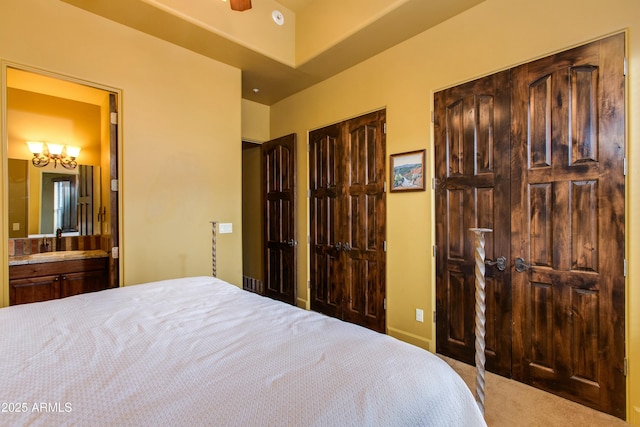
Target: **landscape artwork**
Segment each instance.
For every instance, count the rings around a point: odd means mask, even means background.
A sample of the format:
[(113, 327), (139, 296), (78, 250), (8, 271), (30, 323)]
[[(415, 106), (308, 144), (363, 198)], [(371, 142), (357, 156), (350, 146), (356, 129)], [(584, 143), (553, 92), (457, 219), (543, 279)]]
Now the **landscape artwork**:
[(390, 158), (390, 170), (391, 168), (390, 184), (392, 192), (405, 191), (425, 191), (425, 176), (424, 172), (425, 160), (425, 154), (426, 150), (415, 151), (397, 154), (392, 154)]

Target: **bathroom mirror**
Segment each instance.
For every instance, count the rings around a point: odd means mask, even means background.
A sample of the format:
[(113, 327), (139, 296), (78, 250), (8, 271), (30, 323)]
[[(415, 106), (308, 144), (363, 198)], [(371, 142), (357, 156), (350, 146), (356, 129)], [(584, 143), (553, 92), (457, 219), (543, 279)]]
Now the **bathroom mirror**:
[(55, 234), (59, 227), (65, 236), (101, 234), (103, 213), (106, 209), (102, 204), (100, 191), (101, 173), (100, 166), (79, 165), (77, 169), (71, 171), (51, 169), (41, 169), (33, 167), (29, 161), (20, 159), (8, 159), (9, 189), (9, 211), (10, 237), (15, 238), (50, 236)]

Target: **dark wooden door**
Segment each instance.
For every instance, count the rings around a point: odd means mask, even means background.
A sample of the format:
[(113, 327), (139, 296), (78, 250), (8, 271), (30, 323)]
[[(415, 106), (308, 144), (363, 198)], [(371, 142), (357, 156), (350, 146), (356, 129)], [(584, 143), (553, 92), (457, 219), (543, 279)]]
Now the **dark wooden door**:
[(343, 145), (340, 125), (336, 124), (310, 132), (309, 139), (310, 203), (310, 303), (311, 309), (338, 318), (342, 318), (342, 309), (344, 274), (342, 263), (342, 244), (343, 232), (341, 228), (344, 215), (340, 210), (339, 201), (344, 197), (342, 158)]
[[(487, 268), (487, 369), (623, 418), (625, 414), (624, 348), (625, 344), (624, 222), (624, 36), (620, 34), (435, 94), (436, 222), (437, 262), (436, 271), (437, 351), (471, 364), (473, 329), (473, 274), (470, 227), (494, 228), (487, 238), (486, 257), (493, 261), (506, 250), (507, 269), (501, 273), (492, 266)], [(492, 150), (484, 150), (486, 140), (495, 142)], [(510, 102), (504, 100), (504, 91), (510, 94)]]
[[(446, 90), (435, 94), (435, 159), (436, 193), (436, 297), (436, 348), (439, 353), (473, 364), (475, 355), (474, 316), (475, 311), (474, 236), (468, 229), (476, 227), (492, 229), (486, 236), (486, 261), (491, 262), (503, 257), (506, 266), (510, 260), (510, 170), (509, 71), (501, 73)], [(490, 371), (509, 376), (511, 368), (511, 306), (510, 269), (501, 269), (496, 265), (486, 265), (486, 345), (487, 367)]]
[(94, 235), (94, 199), (93, 195), (94, 183), (93, 166), (85, 165), (78, 165), (78, 202), (77, 200), (78, 230), (81, 235)]
[(296, 134), (291, 134), (262, 144), (263, 172), (265, 215), (265, 276), (264, 291), (266, 296), (295, 305), (296, 301), (296, 258), (297, 246), (295, 220), (296, 161)]
[(386, 233), (385, 160), (385, 111), (379, 111), (310, 132), (310, 262), (311, 309), (385, 333), (385, 237)]
[(513, 69), (513, 106), (512, 257), (523, 259), (513, 274), (514, 324), (513, 343), (513, 378), (623, 418), (625, 414), (624, 348), (625, 344), (624, 233), (624, 148), (625, 144), (624, 57), (624, 34), (599, 41)]
[(109, 287), (114, 288), (119, 287), (119, 216), (118, 183), (119, 172), (118, 163), (118, 125), (117, 96), (114, 92), (109, 94), (110, 114), (110, 157), (109, 174), (111, 186), (111, 190), (109, 194), (108, 200), (103, 203), (109, 203), (109, 230), (111, 255), (109, 258)]
[(343, 256), (344, 287), (343, 294), (344, 300), (343, 319), (380, 332), (385, 332), (385, 251), (384, 247), (386, 234), (385, 161), (385, 137), (384, 126), (387, 118), (384, 112), (377, 112), (348, 121), (344, 127), (344, 194), (342, 198), (344, 215), (341, 228)]

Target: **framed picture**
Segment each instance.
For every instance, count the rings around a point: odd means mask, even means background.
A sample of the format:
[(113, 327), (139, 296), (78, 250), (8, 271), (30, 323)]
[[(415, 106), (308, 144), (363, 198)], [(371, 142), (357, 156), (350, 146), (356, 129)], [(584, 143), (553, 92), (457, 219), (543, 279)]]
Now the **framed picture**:
[(421, 191), (425, 191), (425, 165), (426, 149), (396, 154), (390, 155), (390, 192)]

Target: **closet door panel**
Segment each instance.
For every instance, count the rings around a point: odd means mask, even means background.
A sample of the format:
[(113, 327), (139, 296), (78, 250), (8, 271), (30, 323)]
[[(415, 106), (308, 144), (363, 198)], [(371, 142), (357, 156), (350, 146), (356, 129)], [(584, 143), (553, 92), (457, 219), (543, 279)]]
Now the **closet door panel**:
[(385, 329), (384, 300), (385, 296), (384, 267), (385, 213), (384, 180), (385, 143), (384, 128), (385, 117), (383, 113), (377, 112), (349, 121), (345, 129), (346, 149), (345, 156), (349, 164), (345, 188), (345, 198), (348, 208), (343, 229), (346, 234), (346, 243), (343, 247), (346, 259), (345, 270), (347, 284), (345, 298), (344, 319), (384, 333)]
[(340, 178), (341, 151), (339, 143), (340, 139), (340, 128), (336, 125), (332, 125), (310, 133), (309, 160), (310, 182), (310, 299), (311, 309), (335, 317), (341, 317), (343, 296), (343, 268), (341, 264), (342, 246), (339, 224), (344, 215), (340, 212), (341, 206), (339, 199), (342, 192), (339, 182)]
[[(435, 202), (436, 207), (436, 349), (438, 353), (473, 364), (475, 355), (474, 317), (475, 311), (474, 236), (468, 229), (478, 227), (493, 229), (485, 237), (485, 260), (492, 264), (486, 266), (486, 368), (492, 372), (508, 376), (511, 369), (511, 304), (510, 269), (506, 268), (510, 263), (510, 165), (510, 73), (506, 71), (436, 93), (434, 97), (435, 176), (436, 180)], [(504, 256), (505, 270), (498, 269), (497, 260)]]

